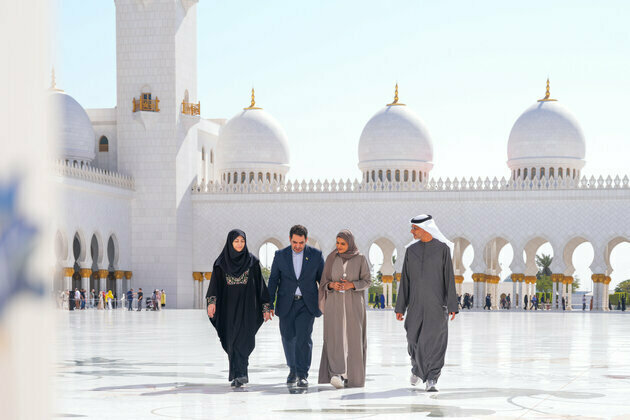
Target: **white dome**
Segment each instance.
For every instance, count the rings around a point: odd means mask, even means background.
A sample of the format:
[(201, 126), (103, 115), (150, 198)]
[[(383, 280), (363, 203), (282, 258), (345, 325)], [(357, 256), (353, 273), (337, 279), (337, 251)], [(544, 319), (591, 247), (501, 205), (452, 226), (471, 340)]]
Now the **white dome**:
[(217, 150), (217, 157), (218, 163), (223, 170), (238, 169), (276, 169), (284, 174), (289, 170), (289, 150), (287, 136), (278, 122), (270, 115), (261, 109), (245, 109), (229, 120), (222, 128), (219, 135)]
[(371, 168), (394, 166), (398, 167), (415, 166), (419, 164), (428, 164), (432, 167), (433, 153), (433, 148), (430, 136), (425, 124), (409, 107), (402, 105), (388, 105), (376, 113), (366, 124), (360, 137), (359, 148), (359, 166), (361, 170)]
[(93, 161), (95, 157), (95, 134), (90, 120), (85, 110), (74, 98), (62, 91), (56, 90), (50, 93), (48, 101), (49, 109), (49, 131), (59, 143), (62, 156), (65, 159), (89, 162)]
[(516, 121), (511, 130), (508, 143), (508, 162), (516, 166), (521, 161), (529, 163), (537, 161), (541, 163), (556, 161), (569, 162), (574, 159), (577, 163), (585, 158), (585, 142), (584, 135), (576, 118), (564, 107), (556, 101), (544, 101), (536, 103), (527, 109)]

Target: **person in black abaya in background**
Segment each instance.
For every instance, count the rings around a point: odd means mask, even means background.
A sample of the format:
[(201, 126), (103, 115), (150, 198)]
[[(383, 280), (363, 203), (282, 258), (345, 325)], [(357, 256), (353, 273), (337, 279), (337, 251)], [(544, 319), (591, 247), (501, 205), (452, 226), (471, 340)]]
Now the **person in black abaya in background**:
[(269, 295), (267, 287), (263, 279), (259, 260), (249, 252), (246, 243), (246, 236), (243, 231), (236, 229), (229, 232), (226, 243), (222, 252), (214, 263), (211, 279), (206, 296), (208, 316), (220, 339), (223, 348), (228, 355), (229, 365), (229, 379), (232, 387), (240, 387), (248, 383), (248, 359), (255, 346), (255, 335), (263, 322), (271, 319), (270, 314)]

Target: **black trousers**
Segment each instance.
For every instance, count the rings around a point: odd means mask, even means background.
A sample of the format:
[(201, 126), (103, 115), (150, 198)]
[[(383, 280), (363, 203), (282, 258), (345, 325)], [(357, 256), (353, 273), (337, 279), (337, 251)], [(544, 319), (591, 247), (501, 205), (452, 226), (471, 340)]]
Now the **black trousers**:
[(283, 346), (288, 367), (297, 374), (298, 377), (307, 378), (311, 363), (312, 355), (312, 341), (311, 337), (314, 321), (314, 317), (307, 308), (302, 299), (298, 300), (294, 300), (291, 308), (288, 314), (280, 317), (280, 330)]

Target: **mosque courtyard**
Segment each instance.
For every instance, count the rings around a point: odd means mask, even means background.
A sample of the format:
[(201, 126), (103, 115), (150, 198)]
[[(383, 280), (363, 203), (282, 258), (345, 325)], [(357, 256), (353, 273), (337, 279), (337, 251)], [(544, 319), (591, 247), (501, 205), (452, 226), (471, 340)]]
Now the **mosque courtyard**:
[(412, 387), (409, 383), (410, 368), (403, 325), (394, 319), (393, 311), (368, 311), (368, 378), (364, 389), (335, 390), (330, 384), (317, 385), (317, 374), (322, 345), (322, 320), (315, 321), (313, 359), (308, 392), (300, 393), (284, 384), (288, 370), (285, 366), (277, 319), (262, 326), (257, 336), (256, 348), (250, 359), (250, 384), (242, 389), (231, 389), (227, 380), (227, 358), (203, 310), (166, 310), (159, 312), (92, 311), (56, 312), (56, 418), (158, 419), (285, 418), (301, 419), (322, 418), (418, 418), (423, 417), (513, 419), (523, 418), (630, 419), (630, 318), (625, 313), (473, 312), (460, 313), (450, 325), (448, 350), (437, 393), (425, 393), (423, 386)]

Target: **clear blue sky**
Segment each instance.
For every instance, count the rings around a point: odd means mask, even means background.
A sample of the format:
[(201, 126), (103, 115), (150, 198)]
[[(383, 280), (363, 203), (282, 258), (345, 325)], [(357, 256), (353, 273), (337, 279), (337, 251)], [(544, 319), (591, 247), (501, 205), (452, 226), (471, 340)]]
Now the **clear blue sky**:
[[(508, 176), (506, 151), (509, 132), (517, 116), (544, 94), (546, 77), (551, 77), (551, 93), (576, 115), (585, 133), (587, 143), (585, 175), (629, 174), (630, 128), (628, 121), (630, 89), (630, 2), (624, 1), (395, 1), (200, 1), (198, 5), (198, 95), (204, 118), (230, 118), (249, 103), (251, 85), (256, 87), (257, 102), (281, 122), (289, 137), (292, 167), (288, 178), (358, 177), (357, 150), (360, 133), (370, 117), (392, 99), (394, 82), (400, 82), (400, 99), (425, 120), (434, 142), (434, 176)], [(55, 36), (51, 43), (58, 84), (87, 108), (116, 106), (115, 1), (56, 0), (58, 8)]]

